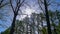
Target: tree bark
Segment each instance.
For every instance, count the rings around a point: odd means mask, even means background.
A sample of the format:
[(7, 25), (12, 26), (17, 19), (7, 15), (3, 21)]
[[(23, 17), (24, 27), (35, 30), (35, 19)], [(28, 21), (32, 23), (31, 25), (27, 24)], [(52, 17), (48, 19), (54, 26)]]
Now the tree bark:
[(11, 23), (11, 27), (10, 34), (13, 34), (14, 32), (15, 23), (16, 17), (18, 15), (14, 15), (12, 25)]
[(48, 34), (52, 34), (51, 29), (49, 18), (48, 11), (47, 4), (46, 0), (44, 0), (45, 10), (46, 14), (46, 18), (47, 24)]

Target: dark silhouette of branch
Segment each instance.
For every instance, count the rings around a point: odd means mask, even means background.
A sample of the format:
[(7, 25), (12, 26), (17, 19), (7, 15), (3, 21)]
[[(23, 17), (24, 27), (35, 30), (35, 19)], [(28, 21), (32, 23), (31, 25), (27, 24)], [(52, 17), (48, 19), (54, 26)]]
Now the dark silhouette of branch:
[(0, 6), (1, 5), (4, 0), (1, 0), (0, 2)]
[(10, 0), (10, 4), (14, 13), (15, 13), (12, 3), (12, 0)]
[(8, 2), (6, 3), (1, 5), (0, 8), (1, 8), (9, 4)]
[(43, 8), (41, 6), (39, 1), (41, 0), (38, 0), (39, 8), (42, 8), (40, 9), (44, 12)]

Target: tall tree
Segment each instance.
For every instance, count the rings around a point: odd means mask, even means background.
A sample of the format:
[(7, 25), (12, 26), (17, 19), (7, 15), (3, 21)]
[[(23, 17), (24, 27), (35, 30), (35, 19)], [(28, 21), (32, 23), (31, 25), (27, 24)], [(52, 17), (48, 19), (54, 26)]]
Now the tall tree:
[(51, 32), (51, 28), (49, 18), (48, 11), (47, 4), (46, 0), (44, 0), (45, 10), (46, 14), (46, 18), (47, 24), (48, 34), (53, 34)]
[[(10, 34), (13, 34), (14, 33), (15, 21), (18, 14), (18, 12), (22, 4), (23, 4), (24, 0), (23, 1), (22, 0), (16, 0), (16, 8), (14, 8), (14, 6), (12, 5), (13, 3), (12, 2), (13, 0), (10, 0), (10, 5), (11, 5), (14, 15), (13, 15), (13, 20), (11, 26)], [(22, 2), (21, 2), (22, 1)]]
[[(51, 33), (51, 29), (50, 22), (48, 12), (48, 5), (47, 1), (49, 0), (40, 0), (40, 2), (44, 5), (45, 11), (46, 20), (47, 24), (48, 34), (53, 34)], [(44, 11), (40, 4), (39, 5), (42, 11), (43, 10)], [(39, 3), (39, 0), (38, 1)]]

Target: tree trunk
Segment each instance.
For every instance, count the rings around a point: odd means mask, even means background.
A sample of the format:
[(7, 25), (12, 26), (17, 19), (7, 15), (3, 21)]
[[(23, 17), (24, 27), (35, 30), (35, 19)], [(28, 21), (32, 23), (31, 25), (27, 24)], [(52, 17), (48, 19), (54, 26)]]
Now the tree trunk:
[(49, 18), (48, 11), (47, 4), (46, 0), (44, 0), (45, 10), (46, 14), (46, 18), (47, 24), (48, 34), (52, 34), (51, 29)]
[(11, 27), (10, 34), (13, 34), (14, 32), (15, 23), (16, 17), (18, 15), (14, 15), (13, 20)]
[(26, 27), (27, 29), (26, 34), (28, 34), (28, 23)]
[[(54, 17), (51, 17), (51, 20), (54, 28), (54, 34), (57, 34), (56, 29), (56, 27), (53, 20), (52, 19)], [(52, 33), (53, 33), (53, 32), (52, 31)]]
[(30, 25), (30, 34), (32, 34), (32, 27)]
[(38, 34), (39, 34), (40, 31), (39, 30), (40, 21), (39, 23), (40, 20), (39, 17), (40, 17), (38, 13), (37, 15), (37, 19), (38, 25), (37, 23)]

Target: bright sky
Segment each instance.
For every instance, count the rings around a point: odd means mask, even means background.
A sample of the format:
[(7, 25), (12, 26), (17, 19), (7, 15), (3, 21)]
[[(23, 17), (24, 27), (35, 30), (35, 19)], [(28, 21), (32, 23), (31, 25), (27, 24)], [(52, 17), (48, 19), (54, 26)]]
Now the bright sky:
[(34, 10), (33, 9), (29, 9), (27, 7), (25, 11), (27, 12), (25, 12), (26, 14), (31, 15), (32, 12), (33, 14)]
[(34, 11), (33, 9), (27, 8), (26, 7), (25, 12), (22, 13), (27, 14), (27, 15), (16, 16), (18, 17), (16, 18), (20, 20), (26, 17), (28, 15), (29, 18), (30, 16)]

